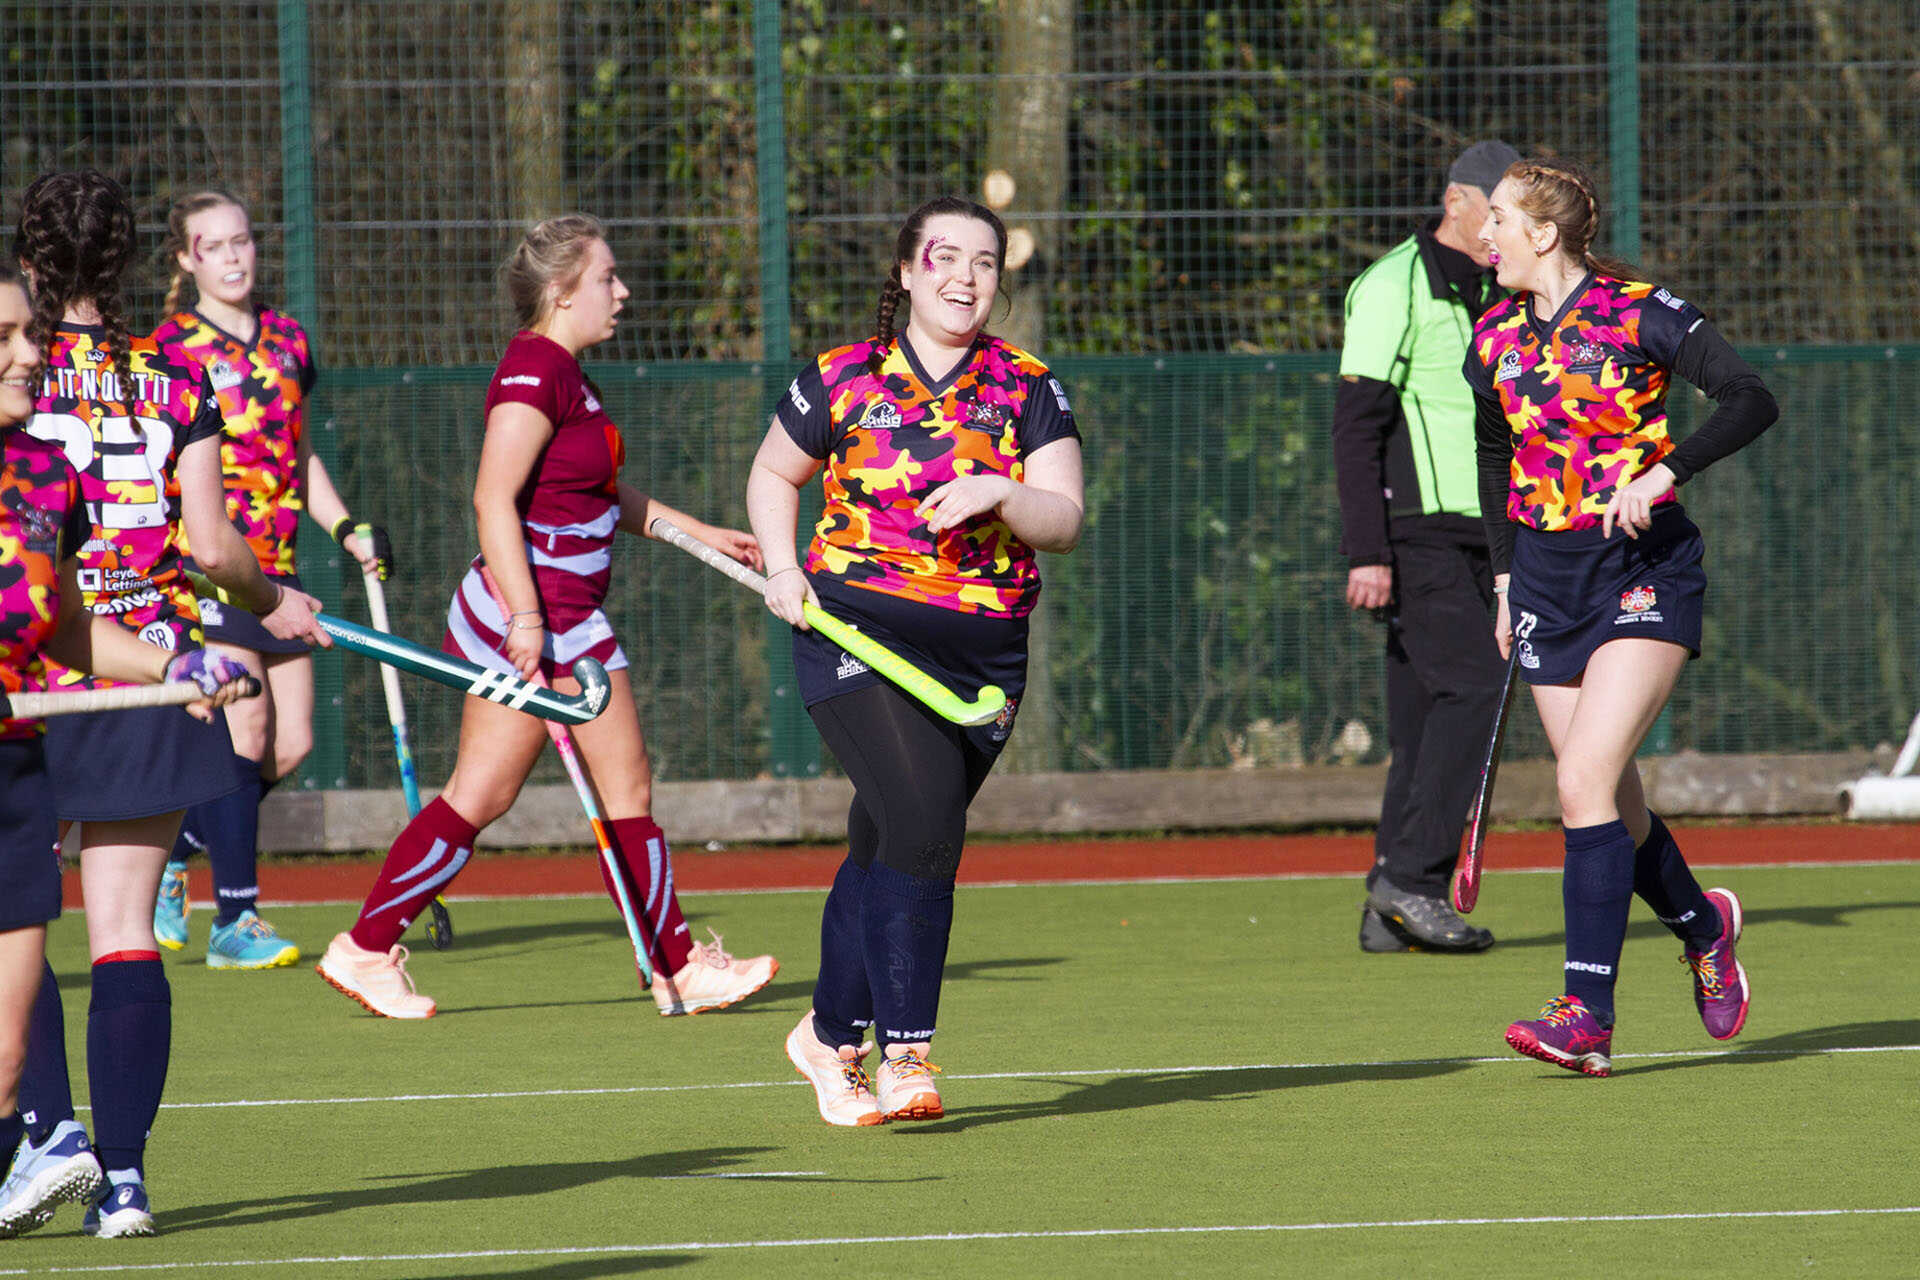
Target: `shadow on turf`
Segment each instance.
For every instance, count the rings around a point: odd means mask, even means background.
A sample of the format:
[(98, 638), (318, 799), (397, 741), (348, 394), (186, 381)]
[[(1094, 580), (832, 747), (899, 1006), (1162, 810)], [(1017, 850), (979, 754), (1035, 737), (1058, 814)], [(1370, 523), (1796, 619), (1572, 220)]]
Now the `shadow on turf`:
[[(1851, 927), (1854, 922), (1850, 917), (1857, 913), (1893, 910), (1906, 911), (1920, 909), (1920, 901), (1872, 901), (1859, 903), (1812, 906), (1747, 908), (1743, 910), (1743, 934), (1751, 929), (1776, 924), (1794, 924), (1817, 928)], [(1564, 942), (1563, 931), (1517, 937), (1501, 936), (1495, 946), (1505, 949), (1548, 947), (1560, 948)], [(1673, 935), (1664, 926), (1653, 920), (1636, 919), (1629, 926), (1628, 939), (1672, 939)], [(1644, 904), (1636, 900), (1635, 912), (1644, 909)]]
[[(1006, 981), (1038, 981), (1017, 976), (1009, 971), (1055, 965), (1066, 962), (1064, 957), (998, 958), (948, 964), (944, 978), (948, 982), (975, 980)], [(784, 1002), (810, 996), (814, 987), (812, 978), (790, 981), (774, 981), (743, 1003), (726, 1010), (730, 1017), (756, 1013), (792, 1018), (792, 1009)], [(439, 1015), (494, 1012), (524, 1009), (587, 1006), (628, 1003), (640, 997), (623, 997), (614, 999), (591, 999), (572, 1001), (521, 1002), (488, 1006), (440, 1006)], [(626, 935), (621, 931), (619, 941), (626, 946)]]
[(535, 1265), (525, 1269), (508, 1270), (490, 1269), (483, 1271), (448, 1273), (449, 1280), (479, 1280), (484, 1277), (494, 1280), (505, 1277), (521, 1280), (598, 1280), (603, 1277), (616, 1277), (689, 1264), (696, 1260), (695, 1255), (637, 1254), (611, 1254), (602, 1258)]
[(1051, 1100), (993, 1106), (966, 1104), (963, 1110), (940, 1121), (918, 1122), (899, 1129), (912, 1134), (961, 1132), (976, 1126), (1067, 1116), (1138, 1109), (1183, 1102), (1230, 1102), (1273, 1091), (1370, 1081), (1395, 1082), (1435, 1077), (1464, 1070), (1473, 1065), (1468, 1059), (1307, 1067), (1271, 1067), (1199, 1072), (1176, 1071), (1126, 1076), (1093, 1083), (1034, 1074), (1032, 1082), (1056, 1084), (1069, 1092)]
[(1920, 1020), (1907, 1019), (1852, 1023), (1798, 1030), (1764, 1038), (1743, 1037), (1719, 1050), (1702, 1049), (1702, 1057), (1667, 1059), (1617, 1066), (1614, 1075), (1630, 1075), (1710, 1066), (1775, 1064), (1838, 1049), (1920, 1044)]
[[(772, 1147), (723, 1147), (643, 1154), (615, 1160), (501, 1165), (440, 1173), (375, 1175), (354, 1186), (283, 1197), (241, 1200), (165, 1208), (162, 1227), (170, 1236), (208, 1227), (231, 1228), (339, 1214), (360, 1210), (407, 1209), (429, 1204), (503, 1200), (570, 1191), (622, 1179), (647, 1181), (732, 1171), (743, 1164), (782, 1149)], [(822, 1183), (891, 1183), (933, 1180), (930, 1176), (915, 1178), (763, 1178), (755, 1181)]]

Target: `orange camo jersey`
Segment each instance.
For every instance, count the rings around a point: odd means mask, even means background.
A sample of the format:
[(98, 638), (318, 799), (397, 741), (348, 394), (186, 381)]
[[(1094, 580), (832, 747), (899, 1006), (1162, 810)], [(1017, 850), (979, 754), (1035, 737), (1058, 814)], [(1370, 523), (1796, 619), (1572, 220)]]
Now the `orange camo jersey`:
[[(131, 377), (124, 380), (100, 346), (103, 335), (98, 327), (64, 324), (56, 330), (35, 411), (25, 429), (35, 437), (58, 445), (79, 475), (92, 535), (79, 550), (79, 577), (83, 603), (95, 613), (114, 616), (146, 642), (175, 651), (200, 644), (198, 611), (183, 568), (177, 533), (181, 498), (176, 469), (183, 447), (220, 431), (220, 414), (203, 367), (165, 353), (149, 339), (133, 339), (128, 359)], [(115, 684), (49, 663), (48, 684), (63, 687), (97, 687)]]
[(776, 412), (798, 447), (824, 462), (825, 506), (807, 555), (805, 569), (852, 585), (958, 611), (1017, 617), (1032, 611), (1040, 585), (1035, 553), (992, 511), (935, 536), (915, 509), (936, 487), (967, 474), (999, 474), (1021, 481), (1027, 454), (1057, 439), (1079, 437), (1065, 392), (1041, 360), (996, 338), (983, 335), (947, 378), (931, 384), (902, 336), (888, 345), (877, 375), (870, 370), (874, 341), (829, 350), (803, 369)]
[(266, 308), (257, 310), (258, 330), (250, 344), (190, 310), (171, 315), (153, 332), (153, 341), (180, 359), (190, 359), (206, 368), (223, 417), (222, 470), (229, 519), (250, 546), (264, 572), (282, 577), (295, 572), (297, 530), (304, 503), (297, 472), (307, 394), (315, 377), (309, 338), (296, 320)]

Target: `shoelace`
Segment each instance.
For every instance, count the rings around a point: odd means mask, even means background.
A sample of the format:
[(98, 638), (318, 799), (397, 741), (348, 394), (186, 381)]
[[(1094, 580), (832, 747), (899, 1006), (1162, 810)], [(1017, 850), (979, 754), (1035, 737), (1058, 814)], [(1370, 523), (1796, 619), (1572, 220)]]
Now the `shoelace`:
[(1540, 1019), (1552, 1026), (1565, 1026), (1575, 1021), (1584, 1009), (1573, 997), (1562, 996), (1551, 999), (1541, 1011)]
[(1697, 955), (1683, 954), (1680, 961), (1689, 965), (1705, 997), (1711, 999), (1718, 999), (1723, 995), (1722, 983), (1713, 951)]
[(693, 958), (710, 967), (723, 969), (729, 967), (733, 957), (722, 948), (723, 937), (709, 927), (709, 933), (712, 940), (711, 944), (694, 943), (693, 948)]
[(410, 953), (404, 946), (396, 944), (388, 954), (387, 958), (390, 964), (404, 982), (408, 992), (412, 995), (416, 993), (415, 985), (405, 967), (406, 962)]
[(251, 937), (260, 938), (271, 936), (272, 931), (266, 923), (258, 917), (254, 916), (242, 922), (239, 927), (239, 931)]
[(841, 1068), (844, 1080), (856, 1097), (862, 1094), (871, 1094), (872, 1090), (870, 1080), (864, 1068), (863, 1058), (841, 1059)]
[(916, 1051), (908, 1050), (898, 1055), (888, 1057), (885, 1062), (894, 1069), (896, 1076), (905, 1079), (924, 1077), (941, 1073), (942, 1069), (929, 1061)]

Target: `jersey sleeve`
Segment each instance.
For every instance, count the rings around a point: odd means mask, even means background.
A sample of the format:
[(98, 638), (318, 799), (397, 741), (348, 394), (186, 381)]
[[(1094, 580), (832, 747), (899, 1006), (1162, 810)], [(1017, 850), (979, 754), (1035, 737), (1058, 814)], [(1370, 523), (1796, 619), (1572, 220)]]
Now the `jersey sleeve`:
[(1697, 307), (1661, 287), (1641, 301), (1636, 343), (1650, 359), (1664, 369), (1673, 370), (1682, 344), (1689, 333), (1706, 323), (1704, 315)]
[(194, 360), (191, 364), (196, 382), (195, 396), (197, 407), (192, 420), (186, 424), (180, 443), (182, 448), (206, 437), (220, 435), (224, 427), (224, 421), (219, 401), (206, 365)]
[(831, 416), (829, 400), (817, 360), (802, 369), (782, 396), (775, 409), (775, 415), (794, 444), (810, 457), (823, 461), (831, 451)]
[(1484, 399), (1498, 401), (1498, 394), (1491, 371), (1479, 352), (1483, 338), (1481, 332), (1476, 330), (1469, 345), (1462, 369), (1463, 375), (1475, 395)]
[(549, 353), (542, 344), (518, 341), (510, 345), (495, 373), (487, 396), (488, 408), (506, 403), (526, 404), (542, 414), (557, 428), (566, 418), (567, 387), (563, 384), (566, 371), (557, 359), (548, 359)]
[(1016, 428), (1016, 438), (1023, 458), (1058, 439), (1081, 439), (1067, 393), (1055, 375), (1048, 373), (1037, 378)]
[(1398, 386), (1403, 380), (1395, 366), (1412, 320), (1408, 295), (1391, 266), (1371, 269), (1360, 276), (1349, 289), (1346, 301), (1345, 327), (1339, 372), (1343, 376), (1361, 376)]
[(68, 497), (66, 514), (60, 531), (57, 561), (63, 561), (78, 555), (86, 542), (93, 536), (93, 528), (84, 498), (79, 473), (62, 459), (67, 481)]

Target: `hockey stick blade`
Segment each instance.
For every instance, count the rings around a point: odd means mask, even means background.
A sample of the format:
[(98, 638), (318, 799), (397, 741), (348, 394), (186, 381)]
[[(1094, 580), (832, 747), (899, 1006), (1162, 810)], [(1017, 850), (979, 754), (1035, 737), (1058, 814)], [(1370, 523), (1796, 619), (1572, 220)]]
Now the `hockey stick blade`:
[[(208, 697), (195, 684), (171, 682), (145, 685), (116, 686), (63, 693), (0, 693), (0, 719), (36, 719), (62, 715), (151, 707), (180, 706), (204, 700)], [(262, 691), (258, 680), (250, 676), (241, 681), (241, 697), (256, 697)]]
[(1501, 750), (1517, 683), (1519, 645), (1516, 641), (1508, 663), (1502, 694), (1482, 768), (1479, 785), (1471, 815), (1466, 847), (1459, 861), (1452, 891), (1453, 906), (1462, 914), (1471, 913), (1477, 904), (1480, 889), (1484, 847), (1487, 834)]
[[(1006, 707), (1005, 693), (996, 685), (984, 686), (972, 701), (964, 700), (934, 677), (854, 627), (808, 602), (803, 611), (808, 623), (846, 651), (949, 722), (970, 726), (986, 724), (996, 719)], [(764, 596), (766, 579), (751, 569), (689, 535), (662, 517), (651, 522), (652, 533)]]
[(315, 621), (340, 647), (433, 681), (541, 718), (577, 725), (593, 720), (605, 709), (610, 697), (610, 682), (603, 666), (592, 658), (581, 658), (572, 665), (571, 673), (582, 689), (578, 695), (560, 693), (514, 675), (505, 675), (389, 634), (365, 628), (321, 612)]

